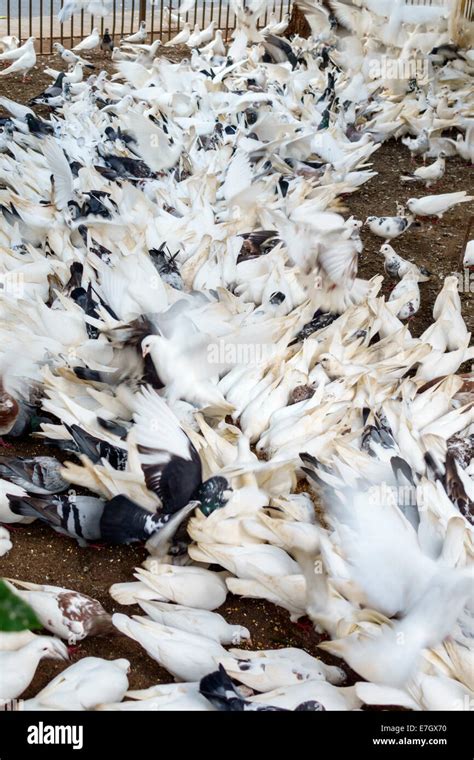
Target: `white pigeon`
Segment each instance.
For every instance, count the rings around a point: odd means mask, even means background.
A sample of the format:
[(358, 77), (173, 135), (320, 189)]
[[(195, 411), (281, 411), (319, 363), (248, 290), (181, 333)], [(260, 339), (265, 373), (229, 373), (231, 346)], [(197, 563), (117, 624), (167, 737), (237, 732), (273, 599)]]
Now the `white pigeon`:
[(197, 633), (210, 638), (224, 645), (231, 644), (235, 646), (246, 640), (250, 640), (250, 634), (247, 629), (239, 625), (232, 625), (226, 622), (224, 618), (217, 613), (201, 609), (187, 607), (180, 605), (138, 600), (139, 605), (151, 619), (164, 625), (193, 633)]
[(138, 31), (122, 39), (120, 43), (135, 44), (140, 44), (146, 42), (147, 36), (146, 22), (143, 19), (140, 23)]
[(0, 44), (1, 52), (4, 52), (15, 49), (19, 46), (20, 41), (19, 38), (13, 35), (6, 35), (0, 38)]
[(19, 649), (11, 651), (0, 651), (0, 667), (2, 675), (0, 682), (0, 703), (19, 697), (29, 685), (33, 678), (40, 661), (45, 658), (60, 660), (68, 660), (68, 654), (66, 646), (59, 640), (52, 637), (38, 636)]
[(313, 701), (320, 703), (325, 710), (332, 711), (345, 711), (358, 709), (362, 703), (356, 694), (355, 687), (338, 687), (321, 680), (306, 680), (299, 684), (286, 687), (282, 687), (247, 698), (249, 702), (256, 705), (263, 704), (286, 709), (293, 710), (304, 702)]
[(73, 51), (66, 48), (59, 43), (53, 43), (53, 47), (63, 60), (70, 65), (75, 65), (78, 61), (84, 66), (90, 68), (94, 68), (91, 64), (79, 56), (76, 55)]
[(222, 30), (217, 29), (215, 33), (215, 37), (213, 39), (200, 49), (202, 55), (210, 55), (218, 57), (224, 57), (226, 53), (226, 48), (224, 43)]
[(409, 150), (412, 156), (418, 156), (423, 155), (428, 152), (430, 146), (429, 129), (423, 128), (420, 133), (416, 138), (404, 137), (400, 140)]
[(90, 35), (86, 37), (80, 42), (72, 48), (75, 51), (87, 51), (92, 50), (99, 46), (100, 42), (100, 35), (98, 27), (94, 27)]
[(445, 158), (446, 154), (442, 151), (441, 151), (436, 161), (429, 165), (417, 168), (411, 175), (402, 175), (402, 181), (423, 181), (426, 187), (429, 188), (443, 177), (445, 172), (446, 162)]
[(125, 693), (128, 700), (124, 702), (103, 704), (97, 709), (107, 711), (111, 710), (118, 711), (194, 711), (214, 711), (215, 709), (207, 699), (201, 695), (199, 690), (200, 682), (184, 683), (179, 683), (160, 684), (141, 690), (132, 690)]
[(191, 25), (189, 22), (185, 22), (182, 29), (175, 36), (165, 43), (165, 46), (178, 45), (187, 43), (191, 35)]
[(408, 319), (414, 316), (420, 308), (420, 290), (418, 284), (421, 276), (418, 269), (414, 267), (408, 269), (399, 282), (392, 291), (389, 298), (389, 303), (393, 302), (396, 306), (396, 314), (399, 319)]
[(190, 48), (198, 46), (200, 38), (201, 32), (200, 25), (196, 23), (188, 39), (185, 44)]
[(13, 545), (10, 539), (10, 534), (6, 528), (0, 525), (0, 557), (8, 553), (11, 549)]
[(354, 633), (344, 639), (322, 643), (320, 647), (344, 659), (356, 672), (367, 680), (401, 688), (414, 674), (419, 664), (422, 649), (438, 645), (450, 631), (472, 592), (472, 579), (467, 570), (463, 573), (443, 567), (442, 577), (429, 588), (422, 597), (407, 613), (401, 620), (369, 632)]
[(0, 54), (0, 61), (13, 61), (18, 59), (22, 57), (33, 45), (34, 48), (35, 36), (30, 36), (23, 45), (19, 46), (15, 46), (7, 50)]
[(464, 248), (463, 257), (462, 261), (465, 268), (470, 268), (474, 267), (474, 239), (469, 241), (468, 241)]
[(153, 559), (148, 559), (144, 565), (153, 570), (138, 569), (135, 576), (141, 582), (137, 583), (123, 583), (113, 584), (110, 589), (110, 593), (115, 600), (122, 604), (134, 604), (138, 598), (153, 599), (160, 601), (171, 601), (180, 605), (208, 610), (214, 610), (223, 604), (227, 595), (227, 588), (225, 583), (219, 575), (202, 567), (169, 565), (162, 564)]
[(0, 632), (0, 651), (14, 651), (20, 649), (37, 638), (36, 634), (29, 630), (23, 630), (25, 631), (11, 632)]
[(117, 629), (141, 644), (148, 654), (176, 678), (183, 681), (197, 681), (215, 669), (221, 659), (226, 656), (226, 650), (216, 641), (207, 637), (163, 625), (145, 618), (137, 616), (130, 618), (120, 613), (114, 613), (112, 620)]
[(436, 195), (426, 196), (419, 198), (412, 198), (408, 200), (406, 205), (413, 215), (423, 217), (428, 216), (441, 218), (449, 210), (459, 203), (466, 203), (474, 200), (474, 196), (468, 196), (466, 191), (460, 191), (451, 193)]
[(221, 662), (229, 675), (247, 686), (260, 692), (267, 691), (284, 686), (290, 686), (305, 680), (326, 680), (335, 685), (339, 685), (345, 681), (346, 675), (342, 669), (334, 666), (330, 666), (310, 655), (303, 650), (289, 647), (280, 649), (260, 651), (252, 651), (231, 649), (229, 653), (233, 656)]
[(130, 666), (129, 660), (123, 659), (107, 660), (95, 657), (84, 657), (64, 670), (57, 676), (33, 698), (25, 701), (23, 707), (26, 711), (39, 710), (79, 711), (97, 709), (102, 703), (113, 702), (122, 700), (128, 688), (128, 674)]
[(65, 0), (63, 7), (58, 11), (58, 19), (62, 25), (64, 23), (73, 15), (85, 11), (92, 16), (97, 16), (104, 17), (110, 13), (112, 6), (112, 0)]
[(24, 47), (25, 48), (22, 56), (13, 61), (11, 65), (8, 68), (0, 70), (0, 75), (4, 76), (15, 73), (23, 73), (23, 81), (25, 81), (28, 73), (36, 64), (36, 54), (34, 46), (34, 40), (30, 43), (26, 43)]

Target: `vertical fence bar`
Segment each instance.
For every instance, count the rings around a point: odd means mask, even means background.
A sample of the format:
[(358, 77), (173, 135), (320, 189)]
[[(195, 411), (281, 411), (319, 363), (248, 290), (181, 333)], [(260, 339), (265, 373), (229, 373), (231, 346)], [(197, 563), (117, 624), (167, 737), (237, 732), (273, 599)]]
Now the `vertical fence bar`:
[(133, 32), (134, 17), (135, 11), (135, 0), (132, 0), (131, 7), (130, 25), (130, 29), (129, 34), (132, 34)]
[(74, 15), (72, 15), (70, 21), (70, 47), (72, 48), (74, 45)]
[(40, 54), (44, 53), (43, 52), (43, 0), (39, 0), (39, 15), (40, 13), (39, 22), (39, 26), (40, 46)]
[[(171, 33), (172, 13), (172, 0), (169, 0), (169, 6), (168, 11), (169, 9), (168, 26), (168, 40), (171, 39)], [(179, 27), (179, 12), (178, 14), (178, 29)]]
[[(210, 9), (210, 16), (209, 23), (213, 21), (214, 19), (214, 0), (211, 0)], [(206, 43), (205, 43), (203, 44), (208, 44)]]
[(10, 25), (10, 16), (11, 18), (10, 9), (10, 0), (7, 0), (7, 35), (10, 35), (10, 30), (11, 32)]
[(91, 15), (90, 20), (90, 32), (91, 34), (94, 27), (95, 20), (93, 15)]
[(151, 43), (153, 43), (154, 39), (154, 26), (155, 6), (155, 2), (156, 1), (152, 0), (151, 5)]
[(121, 15), (121, 30), (120, 37), (123, 38), (124, 34), (124, 27), (125, 19), (124, 15), (125, 11), (124, 4), (125, 6), (124, 0), (122, 0)]
[(50, 48), (50, 52), (52, 51), (53, 33), (53, 0), (50, 0)]
[(18, 0), (18, 36), (21, 42), (22, 38), (21, 31), (21, 16), (22, 12), (21, 7), (21, 0)]
[[(60, 27), (60, 42), (62, 45), (64, 41), (63, 30), (63, 25), (61, 22)], [(61, 0), (60, 5), (61, 10), (63, 7), (63, 0)]]
[(112, 16), (112, 34), (111, 34), (113, 42), (115, 42), (116, 19), (116, 2), (113, 3)]
[(201, 24), (202, 22), (202, 27), (204, 30), (206, 23), (205, 17), (206, 9), (206, 0), (203, 0), (202, 9), (202, 19)]
[(225, 36), (226, 40), (228, 38), (229, 30), (229, 15), (230, 11), (229, 0), (227, 0), (226, 19), (225, 34)]
[(80, 18), (80, 33), (81, 41), (84, 37), (84, 9), (81, 9)]
[(163, 36), (163, 16), (164, 8), (163, 1), (161, 0), (160, 5), (160, 19), (159, 24), (160, 24), (159, 28), (160, 38), (161, 40)]

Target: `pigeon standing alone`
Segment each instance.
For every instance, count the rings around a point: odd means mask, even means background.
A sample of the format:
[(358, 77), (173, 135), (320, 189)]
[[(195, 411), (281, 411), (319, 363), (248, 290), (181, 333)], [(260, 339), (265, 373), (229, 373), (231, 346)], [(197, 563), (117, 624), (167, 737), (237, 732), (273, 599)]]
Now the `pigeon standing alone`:
[(82, 40), (76, 45), (73, 48), (74, 51), (87, 51), (92, 50), (99, 46), (100, 42), (100, 36), (98, 27), (94, 27), (90, 35), (89, 35)]
[(100, 48), (103, 52), (107, 51), (112, 54), (114, 47), (114, 43), (107, 27), (104, 31), (103, 37), (100, 42)]

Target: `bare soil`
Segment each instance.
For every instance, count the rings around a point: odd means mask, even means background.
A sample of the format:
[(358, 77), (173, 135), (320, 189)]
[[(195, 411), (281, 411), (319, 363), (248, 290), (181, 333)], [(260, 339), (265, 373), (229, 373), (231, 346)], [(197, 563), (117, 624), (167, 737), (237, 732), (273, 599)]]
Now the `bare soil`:
[[(133, 580), (133, 571), (147, 556), (143, 548), (129, 547), (79, 548), (76, 543), (37, 524), (12, 530), (13, 550), (0, 560), (1, 576), (76, 589), (99, 600), (109, 612), (120, 611), (130, 614), (139, 612), (139, 608), (118, 606), (107, 593), (111, 584)], [(447, 213), (439, 223), (425, 222), (410, 229), (392, 244), (399, 254), (417, 263), (425, 265), (433, 274), (432, 280), (422, 286), (422, 306), (409, 325), (414, 334), (419, 334), (431, 324), (433, 303), (445, 276), (461, 271), (460, 259), (464, 237), (473, 211), (473, 204), (464, 204)], [(389, 142), (373, 155), (373, 167), (379, 174), (361, 189), (346, 199), (348, 212), (363, 220), (369, 215), (389, 215), (397, 213), (395, 203), (432, 192), (473, 191), (474, 169), (457, 158), (449, 159), (445, 178), (429, 192), (419, 185), (402, 183), (399, 175), (411, 172), (415, 167), (406, 148), (400, 144)], [(308, 622), (291, 623), (285, 611), (263, 601), (241, 599), (230, 596), (221, 611), (228, 620), (248, 627), (252, 636), (252, 648), (261, 649), (289, 646), (300, 647), (327, 662), (334, 663), (335, 659), (317, 649), (317, 644), (324, 638), (316, 634)], [(125, 657), (131, 661), (130, 688), (136, 689), (171, 680), (170, 676), (129, 639), (118, 635), (114, 637), (88, 639), (82, 643), (71, 656), (71, 661), (93, 655), (110, 659)], [(24, 103), (42, 91), (52, 79), (43, 73), (43, 67), (65, 68), (58, 56), (43, 56), (31, 77), (24, 85), (17, 76), (0, 79), (0, 93)], [(368, 278), (383, 272), (383, 260), (378, 251), (383, 241), (363, 228), (362, 235), (365, 247), (360, 259), (359, 275)], [(64, 664), (43, 660), (25, 696), (32, 696), (63, 668)], [(12, 440), (13, 448), (9, 451), (22, 455), (44, 453), (44, 446), (36, 439), (21, 442)], [(473, 292), (463, 292), (461, 296), (468, 328), (474, 329)], [(100, 69), (113, 70), (113, 64), (100, 53), (85, 54)], [(166, 48), (157, 52), (179, 60), (189, 54), (189, 49)], [(348, 683), (353, 682), (354, 676), (343, 663), (338, 662), (348, 673)], [(383, 291), (387, 293), (393, 284), (386, 280)]]

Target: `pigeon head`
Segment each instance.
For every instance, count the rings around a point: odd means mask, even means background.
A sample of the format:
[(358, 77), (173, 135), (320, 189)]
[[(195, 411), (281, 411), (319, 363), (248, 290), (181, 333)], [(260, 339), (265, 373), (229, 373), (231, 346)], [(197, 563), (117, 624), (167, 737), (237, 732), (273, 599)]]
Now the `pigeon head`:
[(204, 482), (198, 489), (196, 495), (197, 500), (199, 500), (201, 504), (200, 508), (204, 515), (208, 516), (217, 509), (224, 507), (230, 497), (232, 491), (226, 478), (219, 476), (215, 476)]
[(160, 342), (159, 341), (160, 336), (156, 335), (149, 335), (144, 338), (141, 344), (142, 355), (144, 359), (151, 351), (154, 345)]
[(41, 636), (36, 639), (32, 643), (32, 648), (36, 648), (40, 653), (42, 658), (47, 658), (59, 660), (68, 660), (68, 651), (66, 646), (57, 638)]

